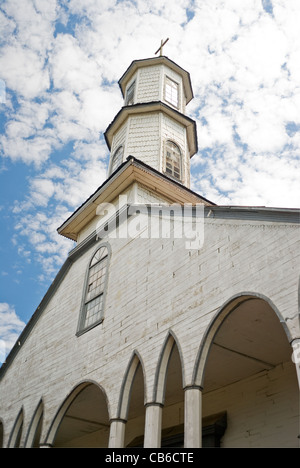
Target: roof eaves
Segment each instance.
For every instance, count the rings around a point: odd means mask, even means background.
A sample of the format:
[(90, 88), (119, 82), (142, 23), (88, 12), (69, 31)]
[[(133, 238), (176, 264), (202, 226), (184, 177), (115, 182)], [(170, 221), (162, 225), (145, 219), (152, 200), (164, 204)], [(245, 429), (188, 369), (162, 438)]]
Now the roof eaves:
[(118, 82), (123, 98), (124, 96), (124, 91), (125, 91), (122, 87), (122, 83), (129, 72), (134, 67), (133, 74), (140, 64), (144, 64), (145, 67), (149, 63), (154, 62), (162, 62), (166, 60), (170, 63), (171, 67), (176, 69), (183, 75), (187, 78), (188, 86), (190, 89), (190, 95), (187, 103), (191, 101), (194, 97), (191, 80), (190, 73), (166, 56), (158, 56), (160, 57), (155, 57), (143, 59), (134, 60), (129, 66), (126, 70), (121, 77)]
[(186, 187), (180, 183), (157, 170), (138, 159), (133, 156), (129, 156), (116, 170), (108, 179), (104, 181), (102, 185), (97, 188), (94, 193), (73, 212), (56, 231), (63, 236), (62, 232), (75, 216), (79, 214), (88, 204), (93, 202), (116, 178), (132, 164), (138, 167), (143, 167), (147, 171), (154, 174), (158, 177), (171, 183), (179, 188), (188, 192), (194, 196), (198, 198), (211, 205), (216, 205), (204, 197)]
[(60, 233), (65, 226), (74, 216), (76, 214), (77, 214), (90, 202), (92, 203), (94, 199), (98, 197), (101, 192), (102, 191), (116, 178), (118, 174), (125, 170), (128, 165), (130, 164), (129, 159), (128, 157), (127, 160), (122, 163), (97, 189), (92, 193), (90, 197), (83, 202), (63, 223), (60, 227), (57, 228), (57, 232)]
[(256, 206), (222, 205), (216, 205), (211, 207), (207, 207), (208, 212), (207, 217), (225, 218), (232, 219), (249, 219), (261, 221), (261, 220), (273, 222), (284, 222), (299, 224), (300, 222), (300, 209), (296, 208), (286, 208), (276, 207)]
[(155, 112), (155, 110), (165, 112), (171, 115), (176, 116), (188, 123), (194, 127), (195, 141), (194, 140), (195, 148), (195, 154), (198, 150), (197, 129), (195, 120), (173, 108), (161, 101), (153, 101), (149, 102), (143, 103), (138, 103), (133, 105), (127, 106), (123, 106), (106, 129), (104, 135), (105, 140), (109, 150), (111, 150), (111, 143), (109, 139), (109, 133), (111, 129), (122, 115), (127, 112), (128, 116), (132, 113), (138, 113), (139, 110), (143, 111), (143, 110), (147, 109), (147, 112), (151, 106)]
[(186, 191), (192, 195), (206, 202), (210, 205), (215, 206), (215, 204), (209, 200), (190, 189), (183, 185), (179, 182), (173, 179), (172, 179), (165, 174), (149, 166), (145, 163), (142, 161), (137, 159), (132, 156), (128, 157), (138, 166), (140, 166), (149, 171), (153, 173), (157, 176), (173, 184), (179, 188)]

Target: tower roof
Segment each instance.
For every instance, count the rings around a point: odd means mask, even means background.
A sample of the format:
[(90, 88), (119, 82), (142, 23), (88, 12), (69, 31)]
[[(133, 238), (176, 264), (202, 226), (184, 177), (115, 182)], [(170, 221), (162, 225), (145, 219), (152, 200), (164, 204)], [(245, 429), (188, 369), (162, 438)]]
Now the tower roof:
[(123, 97), (125, 97), (125, 90), (128, 83), (138, 68), (146, 67), (153, 65), (165, 65), (182, 76), (183, 84), (186, 100), (187, 105), (194, 97), (191, 83), (190, 74), (174, 62), (165, 56), (160, 56), (158, 57), (138, 60), (134, 60), (125, 72), (118, 82), (122, 93)]
[(131, 115), (153, 112), (162, 112), (180, 122), (187, 130), (187, 138), (191, 157), (198, 152), (198, 148), (196, 122), (192, 119), (172, 108), (164, 103), (159, 101), (155, 102), (142, 103), (123, 107), (115, 117), (114, 119), (107, 128), (104, 135), (109, 150), (111, 150), (113, 136), (127, 118)]

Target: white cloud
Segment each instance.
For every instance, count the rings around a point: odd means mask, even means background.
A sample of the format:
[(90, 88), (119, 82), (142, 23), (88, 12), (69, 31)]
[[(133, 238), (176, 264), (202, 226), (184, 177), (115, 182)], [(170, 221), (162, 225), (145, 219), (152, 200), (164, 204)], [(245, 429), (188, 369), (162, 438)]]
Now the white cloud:
[(271, 86), (281, 73), (281, 67), (285, 61), (288, 48), (288, 42), (284, 33), (279, 29), (277, 24), (268, 16), (262, 16), (258, 21), (249, 28), (241, 28), (237, 39), (231, 42), (226, 51), (231, 59), (239, 69), (240, 73), (244, 73), (250, 87), (262, 86)]
[(72, 247), (72, 242), (58, 235), (56, 231), (57, 227), (72, 213), (62, 206), (57, 206), (55, 210), (51, 208), (44, 212), (40, 210), (33, 212), (21, 210), (25, 213), (19, 219), (18, 223), (15, 228), (16, 230), (16, 237), (15, 242), (17, 243), (20, 255), (31, 262), (34, 260), (35, 264), (39, 264), (44, 272), (44, 277), (48, 282), (54, 278), (58, 270), (61, 266), (68, 253)]
[(52, 141), (42, 137), (38, 136), (31, 140), (25, 140), (19, 137), (13, 140), (5, 136), (0, 138), (0, 150), (2, 150), (2, 154), (7, 157), (9, 157), (14, 161), (22, 161), (26, 163), (34, 163), (38, 166), (49, 158), (50, 155), (54, 148)]
[(46, 274), (52, 275), (70, 248), (70, 242), (57, 236), (56, 229), (106, 178), (107, 149), (102, 134), (123, 104), (117, 81), (134, 59), (152, 57), (162, 38), (171, 37), (163, 52), (190, 72), (195, 98), (187, 108), (187, 113), (197, 120), (199, 152), (192, 160), (193, 188), (216, 203), (225, 204), (299, 206), (300, 98), (300, 40), (299, 31), (300, 17), (299, 0), (273, 0), (267, 4), (259, 0), (165, 0), (110, 1), (104, 0), (70, 0), (64, 3), (53, 0), (10, 0), (1, 4), (0, 25), (7, 34), (0, 42), (0, 76), (7, 88), (5, 132), (0, 136), (0, 155), (12, 160), (36, 165), (28, 180), (28, 192), (15, 206), (14, 213), (17, 218), (17, 234), (22, 254), (27, 251), (40, 262)]
[(1, 38), (2, 42), (4, 39), (5, 38), (10, 37), (10, 35), (14, 32), (15, 28), (15, 23), (12, 19), (5, 16), (3, 12), (1, 10), (0, 12), (0, 28), (2, 37)]
[(5, 360), (5, 358), (15, 343), (24, 327), (25, 323), (19, 318), (12, 306), (6, 303), (0, 303), (0, 366)]
[(31, 50), (18, 44), (14, 45), (8, 45), (3, 47), (0, 53), (0, 64), (1, 76), (6, 82), (7, 87), (11, 89), (19, 95), (28, 99), (31, 99), (39, 96), (48, 89), (50, 83), (48, 70), (44, 68), (44, 59), (40, 57), (38, 53)]
[[(40, 265), (44, 273), (44, 280), (53, 278), (69, 252), (73, 246), (73, 242), (62, 237), (57, 234), (57, 229), (71, 214), (77, 208), (101, 185), (107, 176), (105, 158), (107, 153), (103, 141), (95, 144), (81, 143), (76, 144), (73, 152), (68, 159), (61, 161), (59, 165), (51, 163), (45, 169), (29, 180), (29, 194), (25, 200), (15, 203), (14, 214), (17, 220), (16, 229), (17, 242), (22, 256), (28, 258), (28, 256)], [(25, 249), (26, 243), (29, 248)]]
[(83, 103), (81, 112), (79, 117), (81, 125), (85, 124), (91, 131), (99, 132), (101, 129), (103, 132), (119, 110), (118, 104), (121, 104), (118, 93), (119, 91), (114, 86), (112, 90), (108, 89), (102, 89), (98, 88), (88, 89), (83, 92), (81, 96), (82, 102)]
[[(198, 137), (200, 153), (193, 158), (194, 188), (207, 191), (203, 194), (215, 202), (237, 204), (259, 204), (277, 206), (299, 206), (299, 161), (300, 147), (299, 122), (300, 108), (298, 83), (300, 40), (296, 25), (300, 18), (300, 10), (293, 1), (287, 3), (280, 0), (275, 0), (265, 9), (260, 1), (250, 1), (205, 2), (198, 0), (197, 5), (201, 14), (196, 14), (186, 28), (185, 45), (192, 29), (195, 38), (200, 28), (202, 33), (200, 42), (199, 62), (192, 63), (192, 56), (197, 56), (196, 43), (191, 41), (190, 69), (196, 98), (190, 107), (198, 122)], [(232, 173), (239, 173), (238, 183), (232, 179)], [(289, 131), (290, 124), (295, 131)], [(226, 28), (225, 23), (232, 27)]]
[(113, 9), (118, 1), (115, 0), (69, 0), (69, 4), (68, 6), (70, 11), (74, 14), (84, 14), (92, 18), (97, 14), (106, 12), (109, 9)]
[(50, 59), (51, 69), (51, 74), (53, 81), (54, 87), (60, 89), (72, 90), (74, 92), (79, 94), (88, 88), (99, 86), (99, 71), (96, 63), (88, 57), (88, 56), (81, 48), (76, 38), (68, 34), (59, 34), (56, 38)]
[(57, 0), (22, 0), (22, 3), (18, 0), (4, 0), (1, 4), (1, 8), (6, 14), (6, 20), (8, 19), (16, 25), (15, 36), (11, 37), (10, 36), (11, 42), (15, 42), (14, 39), (22, 46), (36, 52), (42, 57), (51, 46), (54, 29), (54, 22), (57, 16), (58, 6)]

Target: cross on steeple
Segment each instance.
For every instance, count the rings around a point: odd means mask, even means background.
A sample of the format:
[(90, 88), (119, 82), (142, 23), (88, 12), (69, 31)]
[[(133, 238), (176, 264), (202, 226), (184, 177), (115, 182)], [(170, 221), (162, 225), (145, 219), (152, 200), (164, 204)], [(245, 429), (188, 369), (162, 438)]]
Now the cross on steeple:
[(161, 45), (155, 53), (155, 56), (160, 50), (160, 56), (164, 55), (163, 54), (162, 51), (163, 53), (163, 46), (168, 42), (169, 38), (167, 38), (164, 42), (162, 38), (161, 43)]

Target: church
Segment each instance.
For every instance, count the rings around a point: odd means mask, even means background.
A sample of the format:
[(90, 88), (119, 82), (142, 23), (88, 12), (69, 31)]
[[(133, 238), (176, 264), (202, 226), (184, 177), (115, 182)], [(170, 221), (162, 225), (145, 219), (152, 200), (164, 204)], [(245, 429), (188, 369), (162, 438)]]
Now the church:
[(299, 210), (250, 206), (220, 206), (190, 189), (190, 160), (198, 152), (196, 122), (188, 116), (186, 109), (193, 96), (190, 74), (161, 52), (159, 56), (132, 61), (118, 83), (125, 103), (107, 128), (104, 136), (110, 153), (107, 179), (58, 229), (58, 233), (76, 243), (0, 370), (0, 446), (4, 448), (87, 448), (172, 447), (197, 448), (204, 447), (245, 448), (274, 447), (295, 448), (299, 446), (300, 335), (299, 316)]

